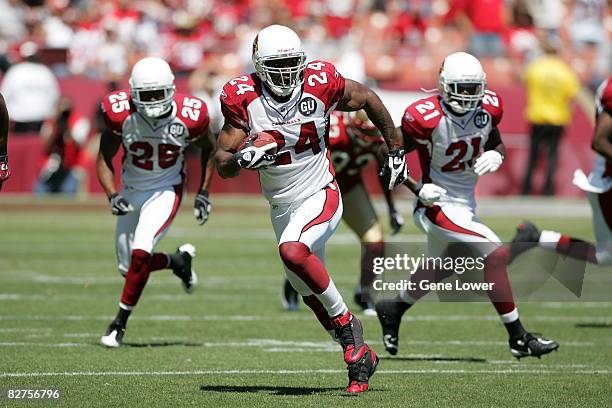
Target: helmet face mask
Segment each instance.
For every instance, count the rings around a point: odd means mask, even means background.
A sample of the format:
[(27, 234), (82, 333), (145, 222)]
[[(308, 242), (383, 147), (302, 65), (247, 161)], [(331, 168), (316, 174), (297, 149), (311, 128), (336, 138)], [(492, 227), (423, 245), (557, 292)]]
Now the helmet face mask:
[(442, 89), (441, 90), (445, 103), (455, 112), (461, 114), (468, 112), (477, 108), (484, 95), (485, 88), (485, 84), (484, 80), (479, 82), (445, 82), (441, 85)]
[(168, 64), (164, 60), (157, 58), (145, 58), (137, 62), (133, 69), (129, 82), (132, 98), (137, 111), (148, 117), (155, 118), (159, 117), (167, 113), (172, 109), (172, 105), (175, 92), (174, 76)]
[(484, 97), (486, 85), (486, 76), (479, 61), (473, 56), (464, 52), (457, 52), (446, 57), (441, 67), (439, 79), (439, 90), (446, 105), (457, 114), (464, 114), (477, 108)]
[(172, 86), (161, 87), (145, 87), (131, 88), (132, 99), (138, 111), (147, 116), (153, 118), (161, 116), (170, 111), (172, 107), (173, 98), (175, 93), (175, 88), (173, 84)]
[(265, 82), (274, 93), (280, 96), (286, 96), (292, 93), (295, 88), (302, 85), (304, 81), (304, 73), (306, 65), (306, 56), (302, 53), (284, 56), (263, 58), (259, 59), (260, 70), (265, 78)]
[(252, 57), (255, 69), (259, 77), (274, 94), (283, 97), (290, 95), (295, 89), (303, 84), (306, 65), (306, 56), (301, 47), (301, 42), (297, 34), (287, 27), (276, 25), (272, 25), (261, 30), (254, 40)]

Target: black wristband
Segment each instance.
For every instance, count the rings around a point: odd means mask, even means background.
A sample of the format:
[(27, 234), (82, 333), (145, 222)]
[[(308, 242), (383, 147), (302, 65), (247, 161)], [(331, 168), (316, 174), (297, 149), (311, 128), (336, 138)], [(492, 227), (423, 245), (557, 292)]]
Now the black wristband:
[(209, 193), (207, 189), (200, 189), (198, 195), (202, 195), (207, 198), (209, 197)]
[(116, 193), (112, 194), (112, 195), (108, 197), (109, 202), (114, 198), (120, 194), (117, 193)]
[(389, 150), (389, 155), (392, 156), (396, 157), (401, 156), (405, 156), (405, 151), (403, 147), (394, 147), (394, 148)]
[(4, 154), (6, 155), (0, 155), (0, 163), (8, 163), (9, 159), (8, 161), (8, 154)]
[(420, 182), (415, 186), (415, 188), (413, 192), (416, 196), (418, 196), (423, 186), (423, 184), (424, 183)]

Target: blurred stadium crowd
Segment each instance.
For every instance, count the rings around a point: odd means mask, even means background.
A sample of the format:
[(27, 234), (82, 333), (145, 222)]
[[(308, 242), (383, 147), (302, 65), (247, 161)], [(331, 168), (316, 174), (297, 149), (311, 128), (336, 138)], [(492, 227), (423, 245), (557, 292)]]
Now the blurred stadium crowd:
[(250, 62), (250, 45), (255, 32), (272, 23), (285, 24), (296, 29), (305, 42), (311, 57), (324, 58), (336, 63), (345, 76), (410, 87), (436, 84), (436, 69), (445, 55), (458, 50), (469, 50), (482, 60), (491, 83), (516, 81), (524, 65), (540, 53), (542, 40), (555, 46), (578, 75), (582, 83), (592, 88), (604, 78), (609, 70), (611, 57), (609, 43), (612, 21), (607, 0), (260, 0), (0, 0), (0, 66), (3, 71), (20, 59), (19, 46), (30, 40), (39, 45), (43, 62), (47, 62), (58, 76), (83, 75), (109, 81), (125, 77), (133, 63), (144, 55), (155, 55), (167, 59), (178, 74), (186, 74), (194, 71), (222, 76), (212, 86), (242, 71)]
[[(38, 178), (34, 192), (75, 192), (84, 172), (97, 150), (96, 135), (104, 125), (99, 114), (94, 119), (92, 111), (104, 92), (125, 85), (133, 64), (144, 56), (158, 56), (168, 61), (176, 74), (179, 88), (204, 99), (209, 107), (214, 130), (220, 127), (221, 116), (217, 96), (226, 81), (244, 72), (252, 71), (251, 51), (253, 37), (262, 27), (275, 23), (291, 26), (300, 35), (310, 60), (323, 59), (333, 62), (344, 76), (383, 90), (413, 91), (423, 88), (437, 88), (438, 70), (445, 55), (465, 49), (479, 58), (487, 74), (487, 82), (496, 88), (522, 91), (527, 65), (552, 52), (578, 79), (584, 89), (594, 90), (610, 72), (612, 57), (610, 42), (612, 27), (611, 0), (220, 0), (0, 0), (0, 92), (4, 95), (12, 122), (11, 132), (43, 136), (37, 141), (13, 143), (13, 150), (43, 149), (35, 176), (22, 169), (23, 180), (13, 182), (22, 192), (33, 178)], [(567, 126), (570, 117), (553, 125)], [(82, 173), (71, 177), (72, 168)], [(592, 107), (584, 110), (591, 116)], [(571, 99), (557, 103), (567, 105)]]

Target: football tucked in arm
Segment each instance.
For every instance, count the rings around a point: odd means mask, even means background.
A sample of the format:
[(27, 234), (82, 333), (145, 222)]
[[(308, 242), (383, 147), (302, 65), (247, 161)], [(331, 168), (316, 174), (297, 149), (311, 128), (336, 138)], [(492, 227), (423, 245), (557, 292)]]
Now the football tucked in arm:
[(237, 149), (238, 152), (248, 147), (253, 146), (261, 149), (268, 154), (273, 154), (277, 153), (277, 143), (275, 139), (271, 134), (264, 132), (259, 132), (249, 136), (247, 136)]
[(273, 136), (264, 132), (259, 132), (248, 137), (239, 145), (238, 150), (234, 155), (234, 159), (240, 167), (248, 169), (257, 169), (273, 165), (276, 160), (277, 143)]

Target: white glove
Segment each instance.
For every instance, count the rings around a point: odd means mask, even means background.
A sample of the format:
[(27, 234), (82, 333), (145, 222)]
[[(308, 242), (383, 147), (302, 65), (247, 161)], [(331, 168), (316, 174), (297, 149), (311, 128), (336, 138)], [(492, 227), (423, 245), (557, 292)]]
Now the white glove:
[(431, 183), (428, 183), (423, 185), (419, 191), (418, 196), (419, 200), (426, 206), (429, 207), (433, 205), (437, 201), (441, 198), (441, 196), (447, 192), (447, 190), (441, 187)]
[(267, 151), (271, 149), (277, 149), (277, 143), (272, 143), (263, 147), (258, 147), (251, 145), (246, 147), (234, 154), (234, 158), (241, 168), (252, 169), (268, 166), (274, 164), (277, 156), (276, 154), (268, 154)]
[(599, 194), (605, 193), (607, 190), (602, 186), (592, 185), (588, 177), (581, 169), (577, 169), (574, 173), (572, 182), (575, 186), (584, 191)]
[(494, 150), (490, 150), (486, 151), (476, 159), (474, 167), (474, 172), (479, 176), (489, 173), (497, 171), (503, 162), (502, 154)]

